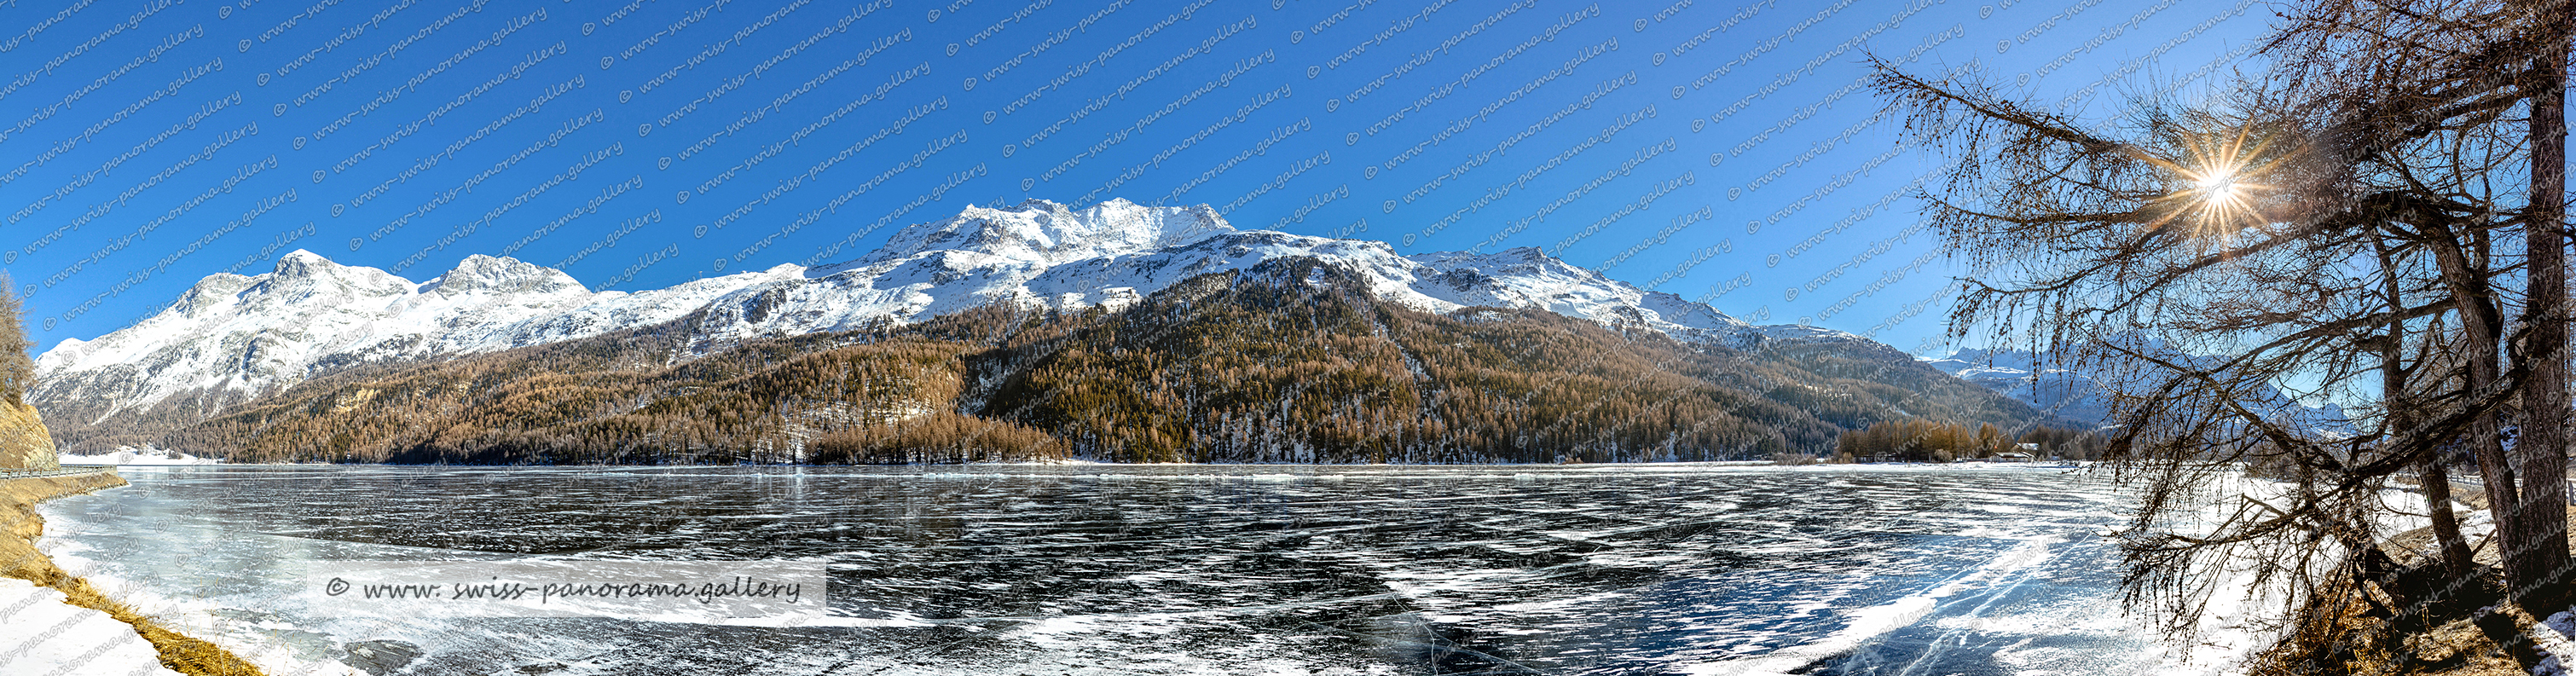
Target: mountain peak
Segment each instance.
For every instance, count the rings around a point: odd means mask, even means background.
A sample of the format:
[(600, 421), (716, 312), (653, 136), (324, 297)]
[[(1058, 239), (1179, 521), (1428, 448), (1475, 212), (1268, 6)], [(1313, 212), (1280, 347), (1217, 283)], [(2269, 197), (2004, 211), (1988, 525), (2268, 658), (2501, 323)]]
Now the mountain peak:
[(256, 284), (253, 278), (236, 274), (220, 272), (203, 278), (189, 288), (173, 306), (183, 314), (191, 314), (224, 303), (235, 294)]
[(433, 283), (428, 290), (448, 294), (480, 291), (499, 293), (552, 293), (568, 291), (587, 292), (586, 288), (563, 271), (539, 266), (512, 258), (475, 254), (467, 257)]
[(276, 275), (282, 277), (310, 277), (341, 269), (342, 266), (320, 255), (304, 249), (298, 249), (281, 256), (273, 271)]
[[(1641, 290), (1526, 247), (1483, 253), (1399, 254), (1387, 243), (1235, 228), (1210, 206), (1162, 207), (1112, 199), (1081, 207), (1033, 198), (1008, 207), (969, 205), (950, 216), (904, 227), (880, 249), (845, 263), (809, 268), (790, 265), (687, 282), (666, 289), (592, 293), (564, 272), (506, 257), (468, 255), (438, 278), (422, 284), (375, 268), (341, 265), (304, 249), (285, 254), (270, 275), (207, 277), (178, 307), (91, 342), (66, 343), (43, 358), (39, 398), (49, 402), (91, 401), (109, 409), (148, 407), (168, 397), (212, 387), (252, 393), (352, 364), (495, 351), (659, 324), (687, 316), (705, 345), (917, 321), (999, 302), (1052, 310), (1118, 309), (1154, 292), (1210, 273), (1284, 269), (1268, 261), (1313, 260), (1288, 282), (1324, 283), (1345, 277), (1375, 296), (1434, 313), (1483, 306), (1541, 309), (1611, 325), (1638, 325), (1686, 340), (1750, 341), (1744, 324), (1702, 304)], [(247, 358), (239, 346), (255, 344), (258, 358)]]
[(1124, 199), (1107, 200), (1079, 210), (1052, 201), (1031, 199), (1009, 208), (970, 206), (950, 218), (910, 226), (890, 237), (885, 246), (861, 260), (871, 262), (898, 260), (929, 251), (946, 250), (966, 251), (1045, 265), (1086, 258), (1142, 252), (1192, 243), (1235, 230), (1209, 206), (1155, 207), (1138, 205)]
[[(1664, 328), (1741, 346), (1752, 326), (1705, 305), (1667, 293), (1649, 292), (1551, 256), (1536, 247), (1517, 247), (1493, 252), (1430, 252), (1406, 257), (1435, 273), (1426, 276), (1425, 293), (1446, 301), (1466, 306), (1539, 307), (1561, 314), (1605, 321), (1630, 316)], [(1637, 313), (1636, 309), (1653, 313), (1651, 318)]]

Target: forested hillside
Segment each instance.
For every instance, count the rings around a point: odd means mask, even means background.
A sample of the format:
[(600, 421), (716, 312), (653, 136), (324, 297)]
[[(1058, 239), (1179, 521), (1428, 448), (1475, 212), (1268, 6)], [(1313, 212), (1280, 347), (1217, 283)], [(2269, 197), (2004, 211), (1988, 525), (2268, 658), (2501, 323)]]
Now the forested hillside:
[(946, 462), (1071, 457), (1127, 462), (1584, 462), (1753, 458), (1777, 452), (1831, 453), (1841, 432), (1916, 417), (2023, 430), (2047, 421), (2025, 405), (1921, 365), (1891, 348), (1829, 332), (1774, 332), (1740, 349), (1678, 342), (1657, 331), (1609, 327), (1540, 310), (1471, 309), (1445, 316), (1397, 306), (1370, 292), (1367, 278), (1308, 257), (1190, 278), (1119, 311), (1044, 314), (995, 305), (906, 326), (707, 346), (689, 317), (658, 326), (457, 359), (360, 367), (309, 380), (200, 422), (163, 430), (100, 430), (99, 438), (136, 439), (247, 463), (284, 461), (510, 463)]

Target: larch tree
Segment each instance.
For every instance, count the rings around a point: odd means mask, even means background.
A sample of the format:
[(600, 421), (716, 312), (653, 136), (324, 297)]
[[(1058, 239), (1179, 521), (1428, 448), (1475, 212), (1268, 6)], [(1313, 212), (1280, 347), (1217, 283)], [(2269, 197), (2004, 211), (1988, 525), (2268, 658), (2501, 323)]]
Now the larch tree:
[(27, 336), (22, 316), (23, 308), (14, 283), (6, 273), (0, 273), (0, 400), (13, 405), (23, 405), (27, 393), (35, 385), (35, 366), (30, 352), (34, 344)]
[(2567, 425), (2570, 412), (2566, 276), (2566, 139), (2565, 100), (2570, 36), (2576, 33), (2576, 1), (2541, 2), (2532, 18), (2538, 39), (2523, 86), (2529, 103), (2528, 132), (2531, 151), (2526, 231), (2527, 304), (2522, 321), (2531, 328), (2523, 346), (2531, 375), (2522, 395), (2522, 440), (2514, 459), (2522, 476), (2546, 478), (2520, 484), (2520, 516), (2512, 526), (2518, 531), (2507, 539), (2527, 549), (2507, 552), (2508, 577), (2516, 586), (2512, 593), (2562, 607), (2570, 597), (2571, 572), (2567, 528)]
[[(2568, 2), (2313, 0), (2301, 5), (2274, 43), (2284, 87), (2308, 102), (2307, 114), (2337, 120), (2329, 147), (2344, 168), (2346, 194), (2378, 199), (2380, 218), (2436, 258), (2438, 277), (2456, 309), (2457, 355), (2466, 365), (2462, 388), (2512, 395), (2520, 405), (2499, 407), (2475, 419), (2467, 443), (2497, 524), (2507, 592), (2534, 609), (2565, 606), (2570, 589), (2565, 483), (2568, 413), (2564, 97), (2572, 5)], [(2426, 471), (2426, 495), (2448, 489), (2437, 472)], [(2445, 559), (2455, 558), (2455, 532), (2444, 532)], [(2523, 246), (2518, 260), (2508, 252), (2517, 238)]]
[[(2563, 605), (2568, 577), (2564, 490), (2566, 398), (2563, 89), (2570, 19), (2564, 2), (2310, 0), (2290, 10), (2266, 50), (2273, 69), (2193, 106), (2147, 95), (2119, 117), (2094, 121), (2020, 102), (1976, 80), (1927, 80), (1881, 64), (1876, 88), (1908, 113), (1908, 134), (1926, 147), (1966, 158), (1928, 198), (1928, 217), (1969, 267), (1980, 270), (1951, 316), (1952, 337), (1976, 336), (2071, 356), (2072, 366), (2116, 371), (2112, 454), (2144, 499), (2122, 537), (2133, 599), (2153, 603), (2174, 631), (2188, 631), (2228, 566), (2254, 564), (2257, 582), (2288, 590), (2286, 611), (2316, 608), (2340, 588), (2376, 605), (2441, 608), (2474, 574), (2457, 520), (2437, 517), (2435, 556), (2410, 567), (2383, 548), (2381, 488), (2397, 477), (2422, 481), (2433, 512), (2450, 515), (2444, 469), (2453, 447), (2468, 449), (2498, 529), (2505, 592), (2535, 609)], [(2362, 401), (2351, 436), (2313, 434), (2288, 405), (2298, 395)], [(2265, 487), (2244, 483), (2243, 474), (2276, 481)]]

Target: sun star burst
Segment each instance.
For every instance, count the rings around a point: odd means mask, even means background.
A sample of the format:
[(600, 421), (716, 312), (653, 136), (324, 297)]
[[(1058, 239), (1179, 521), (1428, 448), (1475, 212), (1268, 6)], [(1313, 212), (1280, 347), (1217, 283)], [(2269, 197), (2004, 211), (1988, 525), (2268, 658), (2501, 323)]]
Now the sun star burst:
[(2264, 221), (2258, 202), (2260, 195), (2269, 188), (2253, 179), (2272, 167), (2262, 160), (2265, 143), (2249, 139), (2245, 129), (2233, 133), (2212, 135), (2188, 146), (2189, 157), (2171, 167), (2185, 183), (2171, 198), (2177, 207), (2170, 218), (2177, 219), (2197, 237), (2222, 240)]

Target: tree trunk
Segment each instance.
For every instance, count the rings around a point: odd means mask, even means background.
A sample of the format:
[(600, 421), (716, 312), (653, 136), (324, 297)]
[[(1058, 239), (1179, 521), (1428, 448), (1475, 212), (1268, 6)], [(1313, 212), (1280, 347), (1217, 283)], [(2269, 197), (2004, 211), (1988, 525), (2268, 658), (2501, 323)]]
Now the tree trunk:
[[(2391, 314), (2381, 350), (2383, 389), (2381, 398), (2387, 408), (2385, 425), (2392, 439), (2412, 428), (2418, 419), (2416, 405), (2408, 395), (2407, 376), (2404, 366), (2404, 350), (2407, 343), (2404, 322), (2396, 318), (2398, 308), (2404, 307), (2402, 290), (2392, 253), (2383, 243), (2378, 249), (2383, 277), (2385, 299)], [(2453, 500), (2447, 473), (2447, 458), (2437, 449), (2427, 449), (2418, 465), (2421, 488), (2440, 553), (2440, 578), (2446, 582), (2463, 579), (2474, 572), (2473, 556), (2451, 507)]]
[(2474, 570), (2471, 552), (2459, 529), (2457, 517), (2451, 510), (2453, 500), (2450, 483), (2447, 477), (2447, 465), (2436, 450), (2419, 465), (2419, 474), (2433, 529), (2440, 547), (2446, 580), (2459, 579)]
[[(2445, 230), (2447, 237), (2431, 241), (2434, 256), (2461, 318), (2469, 397), (2476, 398), (2495, 385), (2501, 373), (2499, 348), (2500, 310), (2494, 303), (2495, 294), (2463, 249), (2458, 232)], [(2513, 526), (2521, 513), (2515, 471), (2502, 446), (2500, 425), (2492, 408), (2472, 421), (2469, 442), (2472, 456), (2482, 476), (2490, 514), (2497, 524), (2497, 532), (2506, 536), (2521, 532)], [(2501, 537), (2498, 542), (2511, 542)]]
[[(2565, 270), (2565, 227), (2566, 133), (2564, 109), (2569, 3), (2557, 3), (2544, 17), (2551, 36), (2536, 62), (2531, 94), (2530, 138), (2533, 149), (2526, 259), (2529, 301), (2524, 320), (2530, 326), (2523, 357), (2530, 360), (2528, 386), (2522, 389), (2523, 409), (2520, 440), (2515, 452), (2522, 510), (2504, 541), (2508, 575), (2515, 597), (2552, 605), (2564, 604), (2569, 563), (2566, 527), (2566, 423), (2569, 416)], [(2525, 603), (2536, 614), (2545, 610)]]

